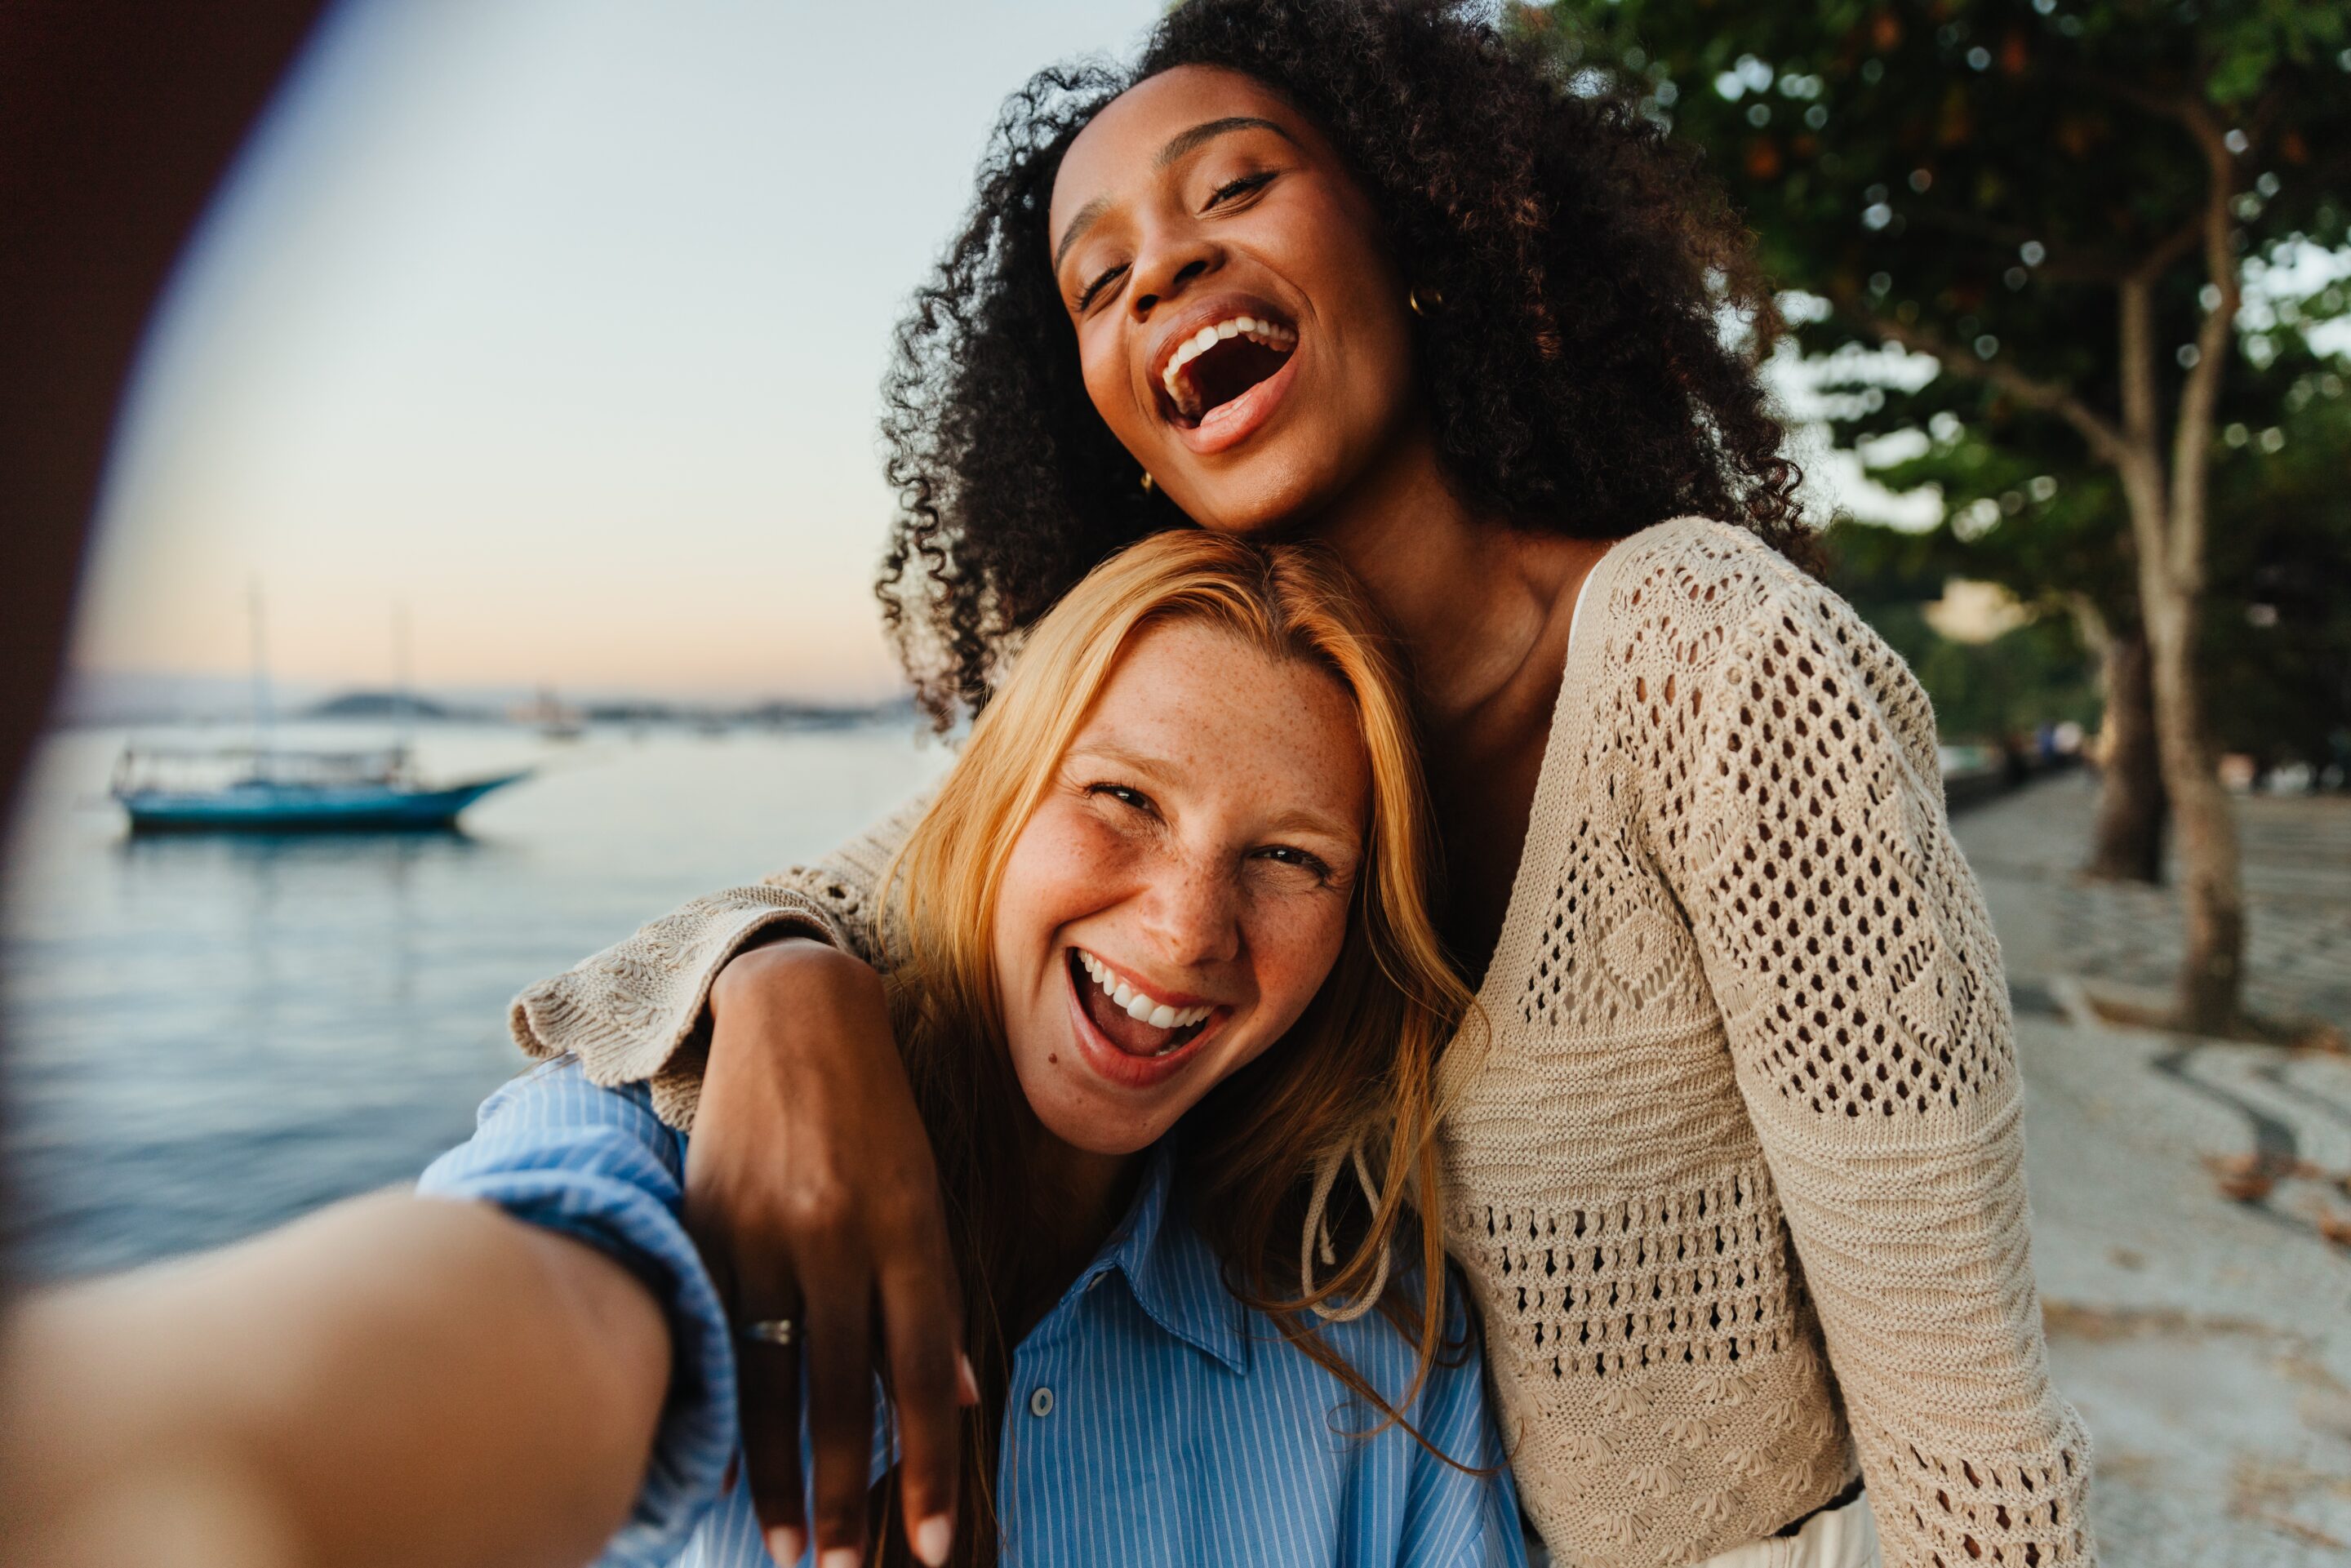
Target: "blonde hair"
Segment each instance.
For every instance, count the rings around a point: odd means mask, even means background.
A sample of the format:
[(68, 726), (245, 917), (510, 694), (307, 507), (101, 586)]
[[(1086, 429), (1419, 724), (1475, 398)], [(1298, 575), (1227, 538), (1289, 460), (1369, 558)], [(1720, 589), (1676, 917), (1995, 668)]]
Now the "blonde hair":
[[(885, 880), (893, 1018), (949, 1199), (972, 1354), (985, 1397), (969, 1420), (956, 1562), (993, 1561), (991, 1485), (1011, 1352), (1008, 1321), (1039, 1273), (1023, 1142), (1034, 1122), (1010, 1070), (991, 949), (995, 913), (1010, 852), (1121, 659), (1144, 630), (1176, 622), (1215, 626), (1271, 658), (1303, 662), (1330, 674), (1349, 695), (1371, 774), (1369, 822), (1342, 953), (1312, 1003), (1282, 1040), (1216, 1088), (1186, 1117), (1180, 1148), (1190, 1218), (1224, 1259), (1228, 1286), (1392, 1423), (1443, 1350), (1445, 1283), (1435, 1134), (1437, 1060), (1470, 1000), (1447, 961), (1430, 913), (1437, 852), (1406, 685), (1374, 617), (1342, 570), (1321, 549), (1176, 529), (1148, 537), (1098, 567), (1040, 621)], [(1314, 1334), (1308, 1314), (1349, 1315), (1375, 1306), (1418, 1346), (1413, 1385), (1391, 1403)], [(1430, 1218), (1416, 1227), (1416, 1300), (1392, 1283), (1388, 1261), (1410, 1206)], [(1296, 1292), (1276, 1287), (1302, 1234), (1311, 1251)], [(1343, 1162), (1356, 1166), (1361, 1189), (1331, 1190)], [(1318, 1283), (1310, 1264), (1318, 1251), (1331, 1270)]]

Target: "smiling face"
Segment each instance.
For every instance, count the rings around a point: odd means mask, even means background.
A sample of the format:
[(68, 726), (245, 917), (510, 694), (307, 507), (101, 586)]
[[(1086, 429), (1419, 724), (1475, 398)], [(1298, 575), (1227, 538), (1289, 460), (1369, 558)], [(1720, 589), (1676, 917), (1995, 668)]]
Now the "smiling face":
[(1321, 132), (1253, 78), (1212, 67), (1181, 67), (1147, 78), (1112, 101), (1073, 141), (1056, 176), (1049, 221), (1058, 287), (1075, 324), (1086, 387), (1098, 412), (1167, 497), (1204, 528), (1248, 533), (1296, 519), (1327, 506), (1398, 443), (1412, 416), (1411, 335), (1404, 285), (1387, 255), (1371, 204)]
[(1270, 658), (1229, 632), (1195, 621), (1149, 628), (1124, 653), (1011, 851), (1001, 876), (992, 930), (996, 979), (1012, 1063), (1026, 1097), (1049, 1132), (1073, 1147), (1102, 1155), (1132, 1154), (1155, 1141), (1217, 1083), (1272, 1045), (1301, 1016), (1344, 943), (1369, 812), (1369, 769), (1350, 695), (1333, 676), (1301, 660)]

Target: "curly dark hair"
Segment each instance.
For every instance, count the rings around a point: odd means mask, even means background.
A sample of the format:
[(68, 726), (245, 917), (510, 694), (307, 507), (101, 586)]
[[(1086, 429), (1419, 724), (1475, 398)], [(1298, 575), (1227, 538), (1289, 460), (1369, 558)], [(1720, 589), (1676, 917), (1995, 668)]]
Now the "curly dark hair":
[[(1772, 310), (1746, 234), (1698, 157), (1622, 97), (1562, 80), (1531, 47), (1504, 37), (1459, 0), (1188, 0), (1165, 16), (1132, 68), (1070, 65), (1041, 70), (1007, 101), (982, 163), (972, 213), (897, 332), (897, 360), (884, 384), (885, 471), (902, 506), (877, 585), (888, 629), (925, 706), (940, 728), (985, 704), (999, 652), (1102, 557), (1150, 531), (1187, 521), (1170, 502), (1138, 486), (1138, 467), (1092, 406), (1050, 257), (1047, 214), (1056, 174), (1071, 141), (1103, 106), (1134, 83), (1179, 65), (1228, 67), (1254, 78), (1318, 123), (1374, 204), (1402, 274), (1443, 307), (1415, 324), (1416, 372), (1448, 482), (1466, 499), (1531, 527), (1614, 538), (1681, 514), (1742, 523), (1792, 556), (1809, 556), (1792, 465), (1755, 372)], [(1719, 316), (1728, 308), (1760, 326), (1742, 348), (1725, 340)]]

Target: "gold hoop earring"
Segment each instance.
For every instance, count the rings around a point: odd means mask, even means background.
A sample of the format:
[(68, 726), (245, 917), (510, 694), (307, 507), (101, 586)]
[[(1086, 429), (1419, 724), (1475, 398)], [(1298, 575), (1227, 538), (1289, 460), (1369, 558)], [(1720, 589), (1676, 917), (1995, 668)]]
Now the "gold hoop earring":
[(1407, 298), (1408, 306), (1415, 315), (1426, 318), (1432, 316), (1443, 307), (1443, 298), (1441, 293), (1434, 288), (1426, 290), (1426, 304), (1423, 298), (1423, 291), (1416, 288), (1408, 288)]
[(1155, 491), (1155, 481), (1147, 469), (1141, 474), (1140, 487), (1144, 494), (1148, 495)]

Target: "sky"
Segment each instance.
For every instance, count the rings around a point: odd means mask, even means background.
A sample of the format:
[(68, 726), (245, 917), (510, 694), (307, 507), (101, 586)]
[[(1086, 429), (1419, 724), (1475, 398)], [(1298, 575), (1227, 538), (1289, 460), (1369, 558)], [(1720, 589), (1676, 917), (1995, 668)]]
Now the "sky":
[(289, 683), (385, 684), (399, 614), (410, 622), (413, 679), (424, 689), (552, 684), (569, 694), (876, 696), (896, 685), (868, 587), (892, 510), (874, 445), (879, 386), (899, 309), (960, 219), (998, 104), (1038, 66), (1084, 53), (1128, 54), (1157, 12), (1156, 0), (900, 0), (885, 11), (829, 0), (345, 0), (314, 39), (209, 213), (153, 323), (111, 460), (75, 653), (82, 671), (236, 674), (248, 667), (250, 585), (261, 585), (272, 674)]

